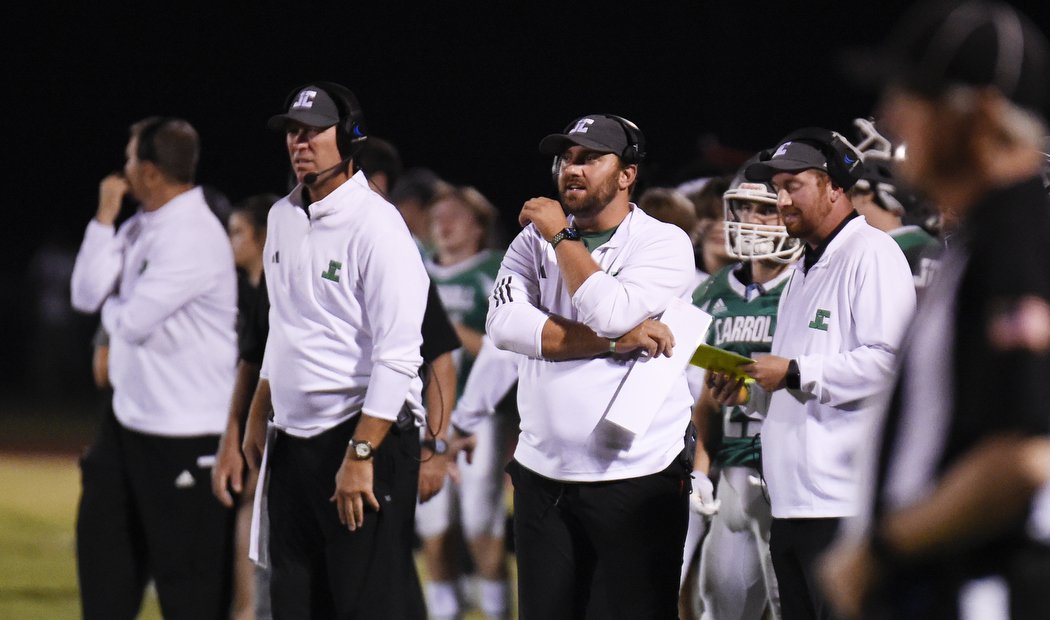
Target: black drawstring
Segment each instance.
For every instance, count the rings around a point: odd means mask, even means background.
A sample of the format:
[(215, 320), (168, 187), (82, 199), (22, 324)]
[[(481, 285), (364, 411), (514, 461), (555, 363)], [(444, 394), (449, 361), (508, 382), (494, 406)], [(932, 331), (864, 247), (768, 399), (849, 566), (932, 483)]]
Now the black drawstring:
[(767, 484), (764, 477), (764, 470), (761, 455), (761, 448), (759, 444), (761, 433), (756, 433), (751, 439), (751, 449), (756, 451), (758, 455), (757, 463), (758, 467), (757, 467), (761, 483), (760, 488), (761, 493), (766, 503), (771, 506), (771, 501), (768, 493)]

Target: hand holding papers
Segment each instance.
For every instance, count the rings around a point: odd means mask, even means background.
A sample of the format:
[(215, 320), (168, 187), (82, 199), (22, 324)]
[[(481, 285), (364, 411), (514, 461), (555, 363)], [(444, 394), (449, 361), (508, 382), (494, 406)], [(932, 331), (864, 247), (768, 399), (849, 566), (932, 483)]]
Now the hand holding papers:
[(680, 379), (696, 348), (705, 338), (712, 317), (684, 300), (674, 299), (659, 320), (670, 328), (675, 340), (675, 346), (671, 357), (660, 356), (639, 358), (633, 361), (621, 385), (606, 410), (605, 419), (637, 435), (643, 433), (647, 429), (675, 383)]

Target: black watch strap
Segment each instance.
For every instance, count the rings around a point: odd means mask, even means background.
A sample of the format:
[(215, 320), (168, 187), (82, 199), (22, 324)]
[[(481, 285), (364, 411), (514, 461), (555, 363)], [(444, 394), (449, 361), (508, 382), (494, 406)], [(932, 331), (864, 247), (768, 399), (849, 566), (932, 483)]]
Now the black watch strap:
[(788, 361), (788, 367), (785, 379), (786, 388), (797, 390), (801, 389), (801, 383), (799, 366), (794, 358)]
[(556, 249), (557, 245), (564, 240), (580, 240), (580, 234), (577, 229), (571, 227), (567, 227), (553, 236), (550, 242), (552, 249)]

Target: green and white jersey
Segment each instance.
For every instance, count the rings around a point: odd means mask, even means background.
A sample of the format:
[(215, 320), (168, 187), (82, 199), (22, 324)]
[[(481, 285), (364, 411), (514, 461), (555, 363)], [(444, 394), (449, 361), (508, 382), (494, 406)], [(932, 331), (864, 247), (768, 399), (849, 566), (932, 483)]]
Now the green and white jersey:
[[(468, 259), (453, 266), (442, 266), (429, 259), (425, 263), (428, 274), (433, 281), (450, 320), (460, 324), (484, 334), (488, 307), (488, 297), (494, 287), (495, 277), (500, 267), (502, 255), (494, 250), (484, 250)], [(453, 354), (457, 370), (457, 395), (462, 393), (474, 359), (469, 353), (460, 347)]]
[(931, 280), (937, 262), (932, 258), (941, 247), (941, 243), (934, 237), (918, 226), (910, 225), (893, 230), (888, 233), (897, 243), (903, 252), (911, 269), (916, 290), (923, 289)]
[[(785, 271), (763, 285), (751, 282), (750, 265), (736, 264), (724, 268), (698, 286), (693, 295), (693, 304), (713, 317), (706, 343), (749, 357), (770, 352), (776, 325), (779, 300), (791, 271)], [(725, 466), (757, 465), (760, 453), (760, 442), (756, 436), (761, 428), (763, 413), (750, 408), (736, 406), (723, 408), (724, 422), (724, 436), (721, 449), (716, 456), (717, 461)]]

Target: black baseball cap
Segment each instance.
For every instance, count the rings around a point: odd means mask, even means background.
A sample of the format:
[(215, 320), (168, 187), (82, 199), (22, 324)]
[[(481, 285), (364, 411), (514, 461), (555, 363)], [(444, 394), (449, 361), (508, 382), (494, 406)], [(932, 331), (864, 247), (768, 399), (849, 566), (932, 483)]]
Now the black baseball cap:
[(267, 124), (270, 129), (277, 131), (283, 131), (289, 121), (294, 121), (310, 127), (327, 128), (337, 124), (341, 119), (338, 107), (335, 102), (325, 90), (317, 86), (309, 85), (302, 88), (290, 98), (289, 110), (285, 113), (276, 115), (270, 118)]
[(807, 143), (799, 141), (787, 141), (778, 145), (769, 158), (765, 160), (755, 162), (747, 166), (744, 171), (745, 177), (750, 181), (769, 182), (776, 173), (784, 172), (796, 173), (809, 169), (816, 169), (828, 174), (828, 165), (826, 156), (817, 148)]
[(982, 0), (967, 0), (960, 2), (933, 1), (922, 3), (904, 15), (881, 49), (848, 52), (843, 60), (849, 76), (863, 86), (875, 88), (894, 86), (926, 97), (938, 97), (954, 86), (995, 87), (1015, 105), (1043, 113), (1047, 98), (1046, 80), (1050, 70), (1046, 37), (1025, 17), (1006, 3)]
[(543, 155), (558, 156), (573, 145), (578, 145), (597, 152), (614, 153), (621, 157), (630, 145), (626, 131), (623, 125), (612, 117), (601, 114), (594, 114), (581, 117), (569, 124), (563, 133), (548, 135), (540, 141), (539, 150)]

